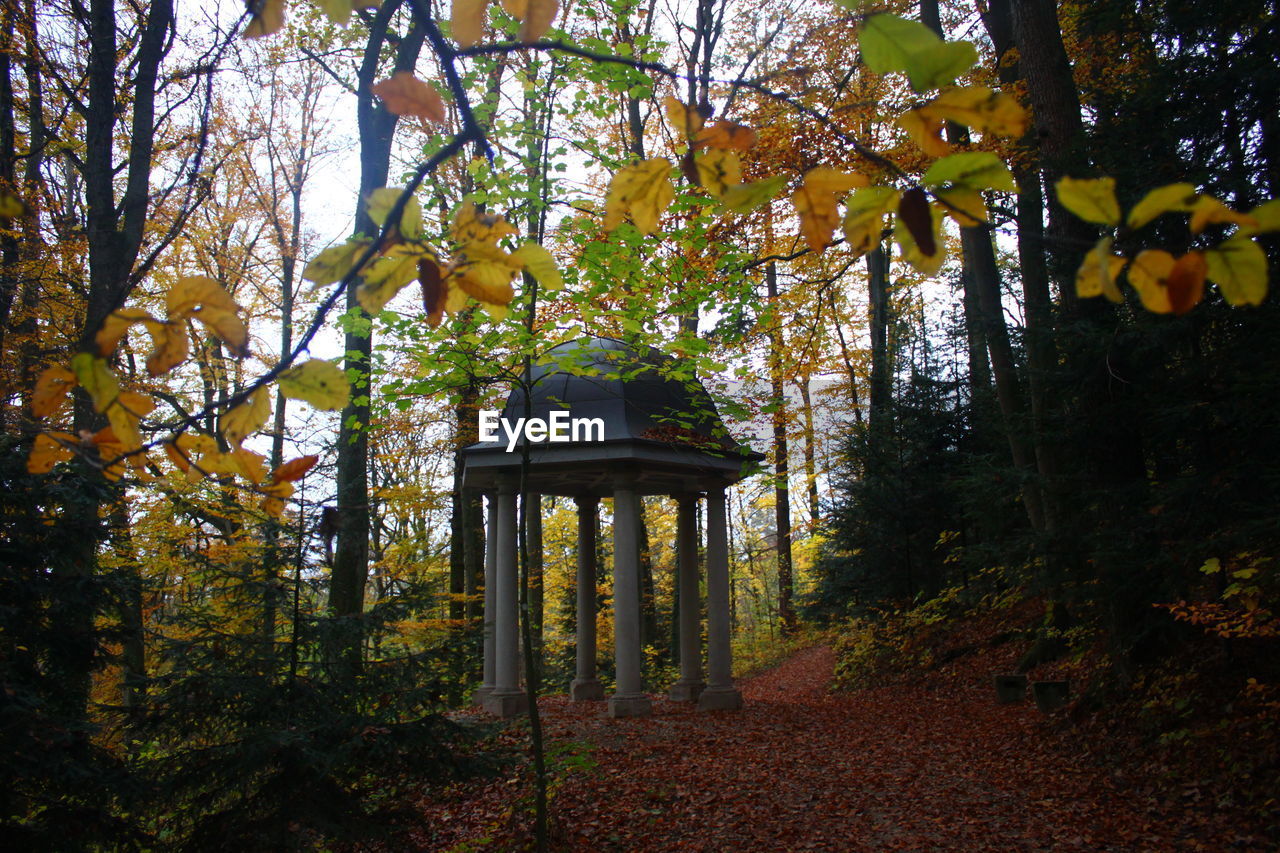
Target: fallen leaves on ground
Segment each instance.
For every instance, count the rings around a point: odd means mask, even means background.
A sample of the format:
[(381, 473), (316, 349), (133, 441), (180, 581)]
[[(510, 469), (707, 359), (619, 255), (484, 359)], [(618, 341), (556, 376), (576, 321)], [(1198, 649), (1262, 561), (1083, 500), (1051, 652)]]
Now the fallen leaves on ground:
[[(990, 675), (1011, 669), (1009, 646), (968, 654), (917, 679), (844, 694), (828, 693), (835, 657), (825, 646), (800, 652), (780, 666), (741, 683), (746, 707), (739, 712), (701, 713), (684, 704), (656, 697), (649, 718), (611, 720), (602, 703), (572, 703), (564, 695), (540, 699), (548, 741), (589, 755), (595, 766), (561, 768), (552, 793), (552, 849), (578, 851), (875, 850), (1194, 850), (1253, 849), (1252, 839), (1215, 824), (1210, 814), (1174, 810), (1121, 784), (1050, 724), (1032, 703), (996, 705)], [(530, 850), (528, 774), (427, 793), (418, 804), (423, 821), (413, 834), (418, 850)]]

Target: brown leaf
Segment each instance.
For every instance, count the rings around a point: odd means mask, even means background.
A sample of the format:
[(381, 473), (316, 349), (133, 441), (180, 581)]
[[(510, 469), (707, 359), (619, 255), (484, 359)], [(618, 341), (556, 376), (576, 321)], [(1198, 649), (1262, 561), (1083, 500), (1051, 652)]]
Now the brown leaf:
[(915, 187), (904, 192), (899, 205), (898, 213), (922, 253), (931, 257), (937, 253), (937, 247), (932, 228), (932, 220), (927, 195), (921, 187)]
[(428, 325), (433, 328), (438, 327), (444, 315), (446, 303), (446, 293), (439, 266), (433, 258), (423, 256), (418, 263), (418, 279), (422, 288), (422, 299)]
[(1203, 299), (1207, 272), (1207, 262), (1202, 252), (1191, 251), (1177, 259), (1166, 281), (1170, 305), (1174, 314), (1185, 314)]
[(444, 121), (446, 113), (443, 100), (437, 91), (426, 83), (417, 79), (410, 71), (398, 71), (390, 78), (372, 86), (371, 91), (382, 100), (387, 110), (398, 115), (420, 117), (441, 125)]
[(319, 457), (315, 455), (306, 455), (284, 463), (273, 470), (271, 476), (271, 483), (293, 482), (302, 478), (316, 463)]

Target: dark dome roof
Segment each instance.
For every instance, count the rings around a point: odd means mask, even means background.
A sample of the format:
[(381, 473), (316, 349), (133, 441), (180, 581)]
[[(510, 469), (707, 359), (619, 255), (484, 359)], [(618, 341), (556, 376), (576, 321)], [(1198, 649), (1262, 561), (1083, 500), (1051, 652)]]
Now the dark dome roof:
[[(652, 347), (634, 345), (610, 338), (586, 337), (555, 346), (533, 366), (526, 379), (531, 391), (527, 414), (524, 389), (516, 387), (508, 397), (502, 417), (513, 424), (522, 416), (547, 420), (553, 411), (567, 411), (570, 418), (598, 418), (604, 423), (603, 439), (530, 444), (531, 470), (538, 469), (540, 483), (529, 487), (549, 493), (573, 494), (588, 490), (607, 494), (611, 486), (603, 475), (631, 468), (651, 480), (651, 491), (701, 490), (715, 483), (735, 482), (748, 472), (743, 466), (764, 457), (738, 445), (728, 434), (710, 396), (688, 366)], [(518, 464), (523, 438), (508, 452), (506, 435), (500, 431), (497, 441), (479, 442), (464, 449), (466, 484), (486, 488), (492, 475)], [(576, 487), (574, 478), (592, 473), (603, 485), (592, 490)], [(562, 475), (542, 483), (554, 468)], [(690, 476), (699, 483), (690, 486)]]

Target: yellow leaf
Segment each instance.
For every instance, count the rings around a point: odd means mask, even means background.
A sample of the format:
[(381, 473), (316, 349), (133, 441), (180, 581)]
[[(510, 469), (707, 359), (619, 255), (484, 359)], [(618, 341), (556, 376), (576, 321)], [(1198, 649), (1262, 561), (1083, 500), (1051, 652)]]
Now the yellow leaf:
[(346, 406), (349, 399), (349, 384), (343, 370), (331, 362), (319, 359), (312, 359), (302, 364), (295, 366), (281, 373), (278, 379), (279, 388), (286, 397), (303, 400), (320, 410), (338, 410)]
[(918, 244), (900, 211), (894, 226), (894, 239), (898, 243), (901, 260), (906, 262), (918, 272), (926, 276), (936, 275), (940, 270), (945, 259), (945, 250), (941, 232), (944, 215), (940, 206), (936, 204), (928, 204), (929, 222), (935, 250), (933, 254), (926, 254)]
[(219, 426), (219, 432), (228, 443), (238, 447), (243, 440), (266, 424), (271, 412), (269, 393), (264, 386), (254, 391), (246, 400), (222, 415)]
[[(138, 428), (140, 420), (155, 408), (155, 401), (147, 395), (123, 390), (118, 396), (116, 402), (106, 412), (113, 431), (119, 443), (126, 452), (141, 449), (143, 441)], [(135, 466), (142, 461), (142, 454), (136, 454), (130, 459)]]
[(171, 286), (166, 295), (166, 310), (171, 321), (181, 319), (194, 315), (198, 309), (207, 308), (234, 313), (238, 310), (238, 306), (232, 296), (214, 279), (206, 276), (190, 276), (181, 278)]
[(69, 461), (74, 457), (75, 435), (63, 432), (39, 433), (35, 439), (27, 461), (27, 473), (32, 474), (49, 473), (57, 462)]
[(1209, 224), (1233, 223), (1247, 227), (1256, 227), (1259, 223), (1250, 216), (1234, 211), (1215, 197), (1206, 194), (1199, 196), (1193, 207), (1189, 226), (1192, 234), (1199, 234)]
[(153, 350), (146, 363), (149, 374), (153, 376), (163, 375), (186, 359), (189, 352), (189, 340), (185, 326), (181, 321), (171, 321), (163, 323), (158, 322), (146, 324), (153, 341)]
[[(371, 219), (379, 226), (383, 226), (395, 205), (403, 194), (403, 188), (380, 188), (372, 191), (366, 199), (366, 211)], [(421, 208), (417, 198), (411, 195), (407, 199), (396, 228), (400, 235), (409, 240), (415, 240), (421, 237), (423, 232), (423, 222)]]
[(942, 137), (944, 123), (940, 118), (925, 115), (919, 109), (906, 111), (894, 120), (928, 157), (942, 157), (951, 153), (953, 149)]
[(488, 0), (452, 0), (451, 11), (451, 31), (456, 42), (463, 48), (471, 47), (482, 39), (484, 31)]
[(525, 0), (525, 14), (521, 16), (522, 24), (518, 33), (518, 39), (523, 43), (528, 44), (538, 41), (548, 31), (558, 12), (558, 0)]
[(695, 160), (701, 185), (717, 198), (721, 198), (730, 186), (741, 184), (742, 180), (740, 159), (735, 151), (714, 149), (696, 155)]
[(950, 121), (964, 125), (976, 131), (1006, 137), (1021, 137), (1026, 133), (1029, 121), (1029, 115), (1013, 96), (984, 86), (966, 86), (950, 88), (917, 111), (925, 118), (938, 121)]
[(855, 190), (846, 201), (846, 213), (843, 228), (847, 243), (856, 257), (868, 253), (880, 244), (887, 214), (896, 210), (900, 199), (900, 192), (891, 187), (874, 186)]
[(1239, 230), (1238, 235), (1251, 236), (1261, 233), (1280, 231), (1280, 200), (1272, 200), (1262, 204), (1250, 211), (1249, 215), (1257, 225), (1245, 225)]
[(196, 314), (196, 318), (212, 333), (228, 346), (232, 354), (238, 357), (248, 356), (248, 332), (245, 324), (234, 311), (204, 307)]
[(260, 491), (264, 494), (264, 498), (260, 503), (260, 508), (268, 514), (277, 517), (282, 516), (285, 506), (285, 502), (294, 492), (294, 487), (291, 481), (275, 481), (262, 487)]
[(119, 383), (108, 367), (104, 359), (96, 358), (90, 353), (81, 352), (72, 357), (71, 366), (80, 385), (90, 394), (97, 412), (104, 412), (115, 400), (119, 394)]
[(512, 262), (517, 263), (534, 276), (542, 287), (549, 291), (559, 291), (563, 286), (563, 277), (552, 255), (541, 245), (532, 242), (528, 242), (521, 245), (510, 257)]
[(454, 281), (461, 290), (481, 302), (506, 306), (514, 297), (514, 291), (511, 282), (520, 267), (512, 266), (503, 260), (481, 258), (474, 261), (465, 260), (456, 267), (453, 275)]
[(376, 260), (373, 264), (366, 268), (362, 276), (364, 281), (357, 290), (357, 298), (362, 308), (371, 314), (376, 314), (402, 289), (417, 278), (419, 252), (403, 250), (404, 246), (397, 246), (391, 253)]
[(67, 399), (68, 392), (77, 384), (76, 376), (72, 371), (60, 366), (50, 366), (40, 373), (35, 384), (31, 402), (31, 411), (36, 418), (44, 418), (56, 412)]
[(369, 240), (353, 238), (341, 244), (327, 248), (318, 254), (304, 269), (302, 277), (319, 285), (324, 285), (338, 282), (350, 273), (356, 261), (369, 245)]
[(1081, 298), (1090, 298), (1103, 295), (1112, 302), (1119, 303), (1124, 300), (1115, 282), (1125, 263), (1125, 259), (1112, 253), (1112, 237), (1103, 237), (1086, 255), (1077, 273), (1075, 282), (1077, 295)]
[(669, 125), (677, 137), (683, 139), (693, 139), (703, 127), (704, 120), (700, 112), (696, 109), (690, 108), (673, 96), (668, 95), (663, 100), (665, 113)]
[(728, 187), (720, 198), (719, 212), (748, 213), (775, 197), (786, 186), (787, 178), (783, 174), (748, 183), (741, 183)]
[(932, 187), (945, 186), (964, 187), (975, 190), (989, 189), (1006, 192), (1016, 192), (1017, 188), (1008, 166), (996, 154), (989, 152), (966, 151), (949, 155), (932, 163), (921, 179), (922, 185)]
[(371, 89), (372, 93), (381, 99), (389, 112), (399, 115), (420, 117), (436, 123), (443, 123), (446, 116), (444, 102), (440, 95), (433, 87), (417, 79), (410, 71), (398, 71), (390, 78), (373, 85)]
[(965, 187), (937, 190), (936, 195), (942, 201), (946, 203), (943, 207), (946, 215), (950, 216), (960, 227), (976, 227), (987, 220), (987, 207), (983, 197), (979, 191)]
[(866, 176), (856, 173), (847, 173), (827, 167), (817, 167), (807, 172), (801, 185), (793, 194), (792, 199), (800, 219), (801, 230), (811, 251), (820, 251), (830, 244), (832, 235), (839, 222), (837, 194), (851, 189), (868, 186), (869, 181)]
[(1093, 179), (1075, 179), (1065, 176), (1055, 184), (1057, 199), (1066, 209), (1085, 221), (1113, 226), (1118, 225), (1121, 221), (1120, 209), (1115, 194), (1115, 179), (1108, 177)]
[(610, 183), (606, 197), (604, 228), (611, 231), (629, 216), (642, 234), (649, 234), (656, 230), (660, 216), (674, 199), (674, 189), (670, 180), (670, 164), (665, 158), (653, 158), (625, 167), (616, 173)]
[(1176, 262), (1171, 254), (1162, 250), (1152, 250), (1142, 251), (1133, 261), (1128, 270), (1128, 278), (1130, 283), (1138, 293), (1145, 309), (1153, 313), (1171, 313), (1173, 309), (1168, 295), (1167, 282)]
[(167, 456), (182, 472), (188, 472), (193, 459), (218, 453), (218, 445), (214, 437), (198, 434), (194, 435), (185, 433), (163, 444)]
[(98, 348), (99, 355), (106, 356), (111, 354), (132, 325), (149, 321), (156, 322), (152, 316), (145, 310), (137, 308), (124, 308), (112, 312), (105, 320), (102, 327), (95, 336), (95, 343)]
[(477, 243), (495, 247), (499, 239), (505, 236), (515, 236), (519, 231), (500, 215), (481, 211), (474, 202), (464, 202), (455, 210), (450, 229), (450, 240), (466, 249)]
[(27, 210), (26, 204), (16, 196), (6, 191), (0, 191), (0, 221), (10, 221), (24, 215)]
[(124, 460), (120, 458), (125, 454), (125, 449), (116, 435), (113, 427), (107, 426), (93, 435), (90, 442), (97, 450), (100, 459), (104, 464), (102, 471), (105, 478), (112, 482), (118, 481), (124, 473)]
[(1130, 210), (1126, 222), (1129, 228), (1136, 229), (1141, 228), (1164, 213), (1172, 211), (1189, 212), (1193, 209), (1198, 194), (1191, 183), (1176, 183), (1152, 189)]
[(199, 473), (211, 476), (239, 476), (252, 483), (260, 483), (266, 477), (265, 456), (238, 447), (234, 450), (224, 453), (213, 452), (202, 456), (195, 466)]
[[(1240, 233), (1204, 253), (1208, 269), (1208, 278), (1217, 284), (1225, 299), (1233, 306), (1248, 305), (1260, 305), (1266, 297), (1268, 289), (1268, 262), (1265, 252), (1251, 239)], [(1254, 217), (1262, 222), (1262, 218)]]
[(286, 0), (251, 0), (250, 7), (253, 15), (243, 34), (243, 38), (256, 38), (276, 33), (283, 27), (285, 18)]

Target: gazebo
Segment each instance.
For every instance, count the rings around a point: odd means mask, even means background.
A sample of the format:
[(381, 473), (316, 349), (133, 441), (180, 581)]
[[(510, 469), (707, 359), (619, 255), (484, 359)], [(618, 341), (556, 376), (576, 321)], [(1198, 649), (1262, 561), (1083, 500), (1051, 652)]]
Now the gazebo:
[[(463, 449), (463, 487), (484, 493), (488, 497), (484, 613), (485, 628), (483, 682), (477, 694), (485, 710), (506, 718), (527, 710), (527, 696), (520, 683), (517, 588), (517, 497), (524, 444), (530, 445), (526, 485), (530, 511), (540, 511), (542, 493), (575, 498), (578, 508), (576, 676), (569, 689), (576, 701), (602, 700), (605, 694), (596, 674), (596, 531), (600, 498), (613, 498), (613, 591), (616, 691), (607, 704), (612, 717), (648, 715), (652, 707), (641, 680), (639, 548), (640, 498), (645, 495), (670, 495), (678, 501), (677, 566), (678, 626), (681, 674), (669, 694), (673, 700), (696, 702), (701, 710), (739, 709), (742, 699), (731, 678), (731, 660), (726, 488), (749, 474), (764, 456), (738, 445), (728, 435), (705, 388), (694, 378), (676, 378), (678, 362), (655, 349), (592, 336), (555, 346), (509, 396), (501, 417), (512, 429), (524, 417), (554, 424), (571, 418), (576, 428), (560, 437), (538, 428), (513, 438), (507, 429)], [(697, 523), (697, 501), (706, 498), (707, 681), (703, 681)], [(531, 389), (526, 411), (525, 387)]]

